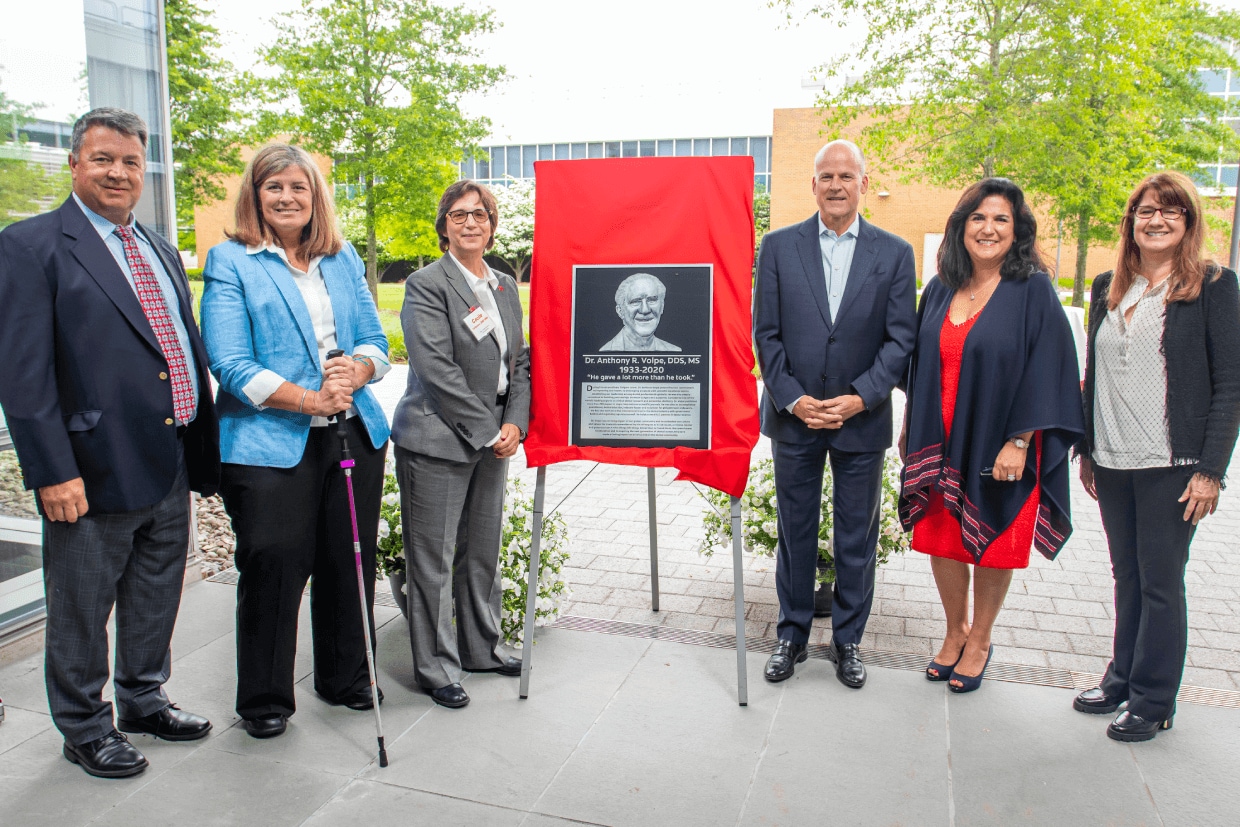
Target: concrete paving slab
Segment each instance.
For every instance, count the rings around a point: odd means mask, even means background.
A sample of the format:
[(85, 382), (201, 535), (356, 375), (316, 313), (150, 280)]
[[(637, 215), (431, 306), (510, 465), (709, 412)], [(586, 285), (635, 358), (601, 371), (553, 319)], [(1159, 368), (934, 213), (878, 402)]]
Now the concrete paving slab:
[[(757, 826), (826, 825), (949, 824), (949, 769), (946, 752), (946, 713), (942, 688), (931, 685), (917, 673), (871, 667), (866, 687), (856, 691), (840, 685), (829, 663), (828, 670), (798, 668), (798, 674), (781, 686), (778, 708), (738, 823)], [(877, 779), (881, 779), (881, 794), (874, 794)]]
[(1172, 731), (1161, 732), (1152, 742), (1133, 744), (1126, 747), (1138, 766), (1163, 824), (1169, 827), (1234, 823), (1240, 820), (1240, 743), (1237, 737), (1237, 711), (1181, 703)]
[(188, 824), (204, 827), (235, 827), (239, 825), (262, 825), (266, 827), (281, 827), (301, 824), (346, 783), (348, 779), (294, 765), (268, 762), (254, 757), (233, 755), (210, 749), (198, 749), (184, 761), (131, 794), (91, 822), (92, 827), (181, 827)]
[[(651, 645), (649, 641), (543, 629), (538, 638), (528, 700), (518, 699), (518, 679), (489, 674), (467, 675), (463, 683), (472, 700), (464, 709), (450, 710), (431, 704), (431, 710), (406, 732), (394, 730), (389, 749), (392, 764), (387, 768), (367, 767), (360, 778), (522, 810), (529, 810), (617, 692), (637, 662)], [(469, 745), (470, 761), (437, 760), (447, 744)]]
[(655, 641), (537, 803), (535, 810), (557, 816), (615, 825), (713, 825), (735, 822), (777, 706), (777, 690), (763, 685), (759, 658), (749, 659), (750, 706), (739, 709), (735, 697), (735, 652)]
[(48, 712), (28, 710), (14, 706), (6, 700), (4, 721), (0, 729), (0, 755), (19, 746), (28, 740), (54, 727)]
[(526, 816), (525, 812), (385, 784), (379, 782), (358, 779), (350, 782), (303, 823), (307, 827), (354, 827), (359, 824), (368, 827), (408, 827), (412, 825), (433, 825), (469, 827), (518, 827)]
[(1071, 710), (1072, 691), (987, 680), (977, 692), (949, 696), (947, 700), (954, 822), (959, 827), (974, 825), (1120, 824), (1125, 825), (1158, 824), (1158, 815), (1127, 747), (1105, 738), (1106, 716), (1089, 716)]

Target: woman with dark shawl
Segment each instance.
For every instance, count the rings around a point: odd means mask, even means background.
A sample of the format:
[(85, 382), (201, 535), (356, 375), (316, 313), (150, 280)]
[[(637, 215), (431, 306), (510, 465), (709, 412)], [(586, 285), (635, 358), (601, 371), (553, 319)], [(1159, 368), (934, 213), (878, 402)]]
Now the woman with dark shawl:
[(1073, 707), (1084, 713), (1109, 714), (1127, 704), (1107, 728), (1109, 738), (1126, 742), (1147, 741), (1171, 726), (1186, 656), (1188, 634), (1185, 571), (1195, 526), (1215, 510), (1240, 426), (1240, 290), (1236, 273), (1203, 259), (1204, 219), (1196, 188), (1182, 173), (1166, 172), (1150, 175), (1131, 193), (1120, 229), (1120, 250), (1115, 270), (1098, 276), (1093, 282), (1084, 395), (1085, 438), (1081, 446), (1081, 481), (1099, 504), (1115, 578), (1115, 633), (1112, 659), (1099, 686), (1078, 694)]
[[(946, 639), (925, 673), (930, 681), (948, 681), (953, 693), (977, 690), (993, 652), (991, 633), (1015, 570), (1029, 565), (1031, 545), (1052, 560), (1070, 535), (1068, 454), (1083, 432), (1078, 363), (1068, 321), (1036, 248), (1036, 222), (1019, 187), (1007, 179), (989, 178), (967, 188), (949, 218), (938, 256), (938, 276), (926, 285), (919, 310), (919, 333), (908, 378), (900, 517), (906, 530), (913, 530), (912, 548), (928, 554), (947, 620)], [(969, 619), (969, 591), (972, 580), (974, 615)]]

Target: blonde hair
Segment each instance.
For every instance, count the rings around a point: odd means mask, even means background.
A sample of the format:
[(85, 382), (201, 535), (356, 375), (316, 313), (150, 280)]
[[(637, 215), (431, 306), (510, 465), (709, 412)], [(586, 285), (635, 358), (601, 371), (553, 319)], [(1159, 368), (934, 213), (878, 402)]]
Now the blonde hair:
[(310, 182), (312, 201), (311, 219), (303, 229), (298, 252), (306, 258), (339, 253), (344, 243), (338, 228), (331, 192), (322, 174), (309, 154), (302, 148), (287, 144), (271, 144), (259, 150), (246, 167), (235, 207), (235, 230), (225, 235), (251, 247), (280, 242), (262, 217), (258, 194), (260, 187), (272, 176), (294, 166), (305, 172)]

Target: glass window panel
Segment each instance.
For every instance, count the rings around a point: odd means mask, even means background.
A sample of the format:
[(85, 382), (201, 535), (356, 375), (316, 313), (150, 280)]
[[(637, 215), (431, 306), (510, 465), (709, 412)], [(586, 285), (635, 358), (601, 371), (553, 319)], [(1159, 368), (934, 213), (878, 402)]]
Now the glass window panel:
[(728, 138), (717, 138), (712, 140), (712, 149), (711, 154), (715, 156), (724, 156), (728, 155), (730, 150)]
[(554, 158), (557, 160), (566, 160), (572, 157), (570, 149), (570, 145), (565, 143), (566, 144), (556, 144), (554, 147)]
[(610, 141), (605, 143), (605, 157), (610, 158), (616, 158), (621, 157), (621, 143), (617, 141)]
[(588, 158), (600, 158), (604, 157), (604, 144), (596, 142), (588, 144)]
[(655, 140), (642, 140), (639, 145), (639, 153), (640, 157), (654, 157), (656, 154)]
[(475, 178), (481, 180), (491, 178), (490, 165), (490, 153), (489, 149), (483, 149), (480, 154), (476, 157), (475, 162), (476, 166), (475, 171)]
[(638, 153), (638, 141), (624, 141), (622, 144), (622, 157), (637, 157)]
[(710, 156), (710, 139), (693, 139), (693, 156)]
[(731, 145), (730, 154), (736, 156), (749, 155), (748, 138), (739, 138), (735, 137), (731, 139)]
[(506, 175), (513, 177), (521, 177), (522, 173), (521, 154), (521, 146), (508, 146), (506, 149)]
[(1214, 165), (1203, 165), (1198, 167), (1190, 173), (1190, 177), (1200, 186), (1207, 187), (1212, 187), (1217, 186), (1218, 174), (1218, 167)]
[(527, 145), (522, 148), (523, 160), (522, 173), (521, 178), (534, 178), (534, 163), (537, 159), (538, 148), (533, 145)]
[(589, 157), (587, 151), (587, 145), (584, 143), (575, 143), (571, 145), (571, 159), (583, 159)]
[(673, 156), (675, 153), (674, 148), (675, 142), (671, 140), (657, 140), (656, 154), (660, 157), (664, 157)]
[(1198, 75), (1199, 82), (1205, 91), (1212, 93), (1221, 93), (1226, 91), (1227, 85), (1227, 78), (1226, 71), (1201, 70)]
[(538, 145), (538, 160), (554, 160), (554, 146), (550, 144)]
[(1221, 167), (1219, 183), (1223, 187), (1235, 187), (1237, 183), (1238, 166), (1230, 165)]
[(751, 149), (751, 153), (754, 159), (755, 167), (755, 171), (760, 172), (766, 172), (770, 170), (768, 150), (767, 150), (768, 138), (763, 137), (761, 138), (753, 138), (750, 143)]
[(692, 139), (675, 139), (675, 156), (691, 156), (693, 153), (693, 144)]
[(466, 159), (459, 162), (458, 169), (459, 177), (465, 179), (473, 178), (473, 167), (474, 165), (472, 159)]

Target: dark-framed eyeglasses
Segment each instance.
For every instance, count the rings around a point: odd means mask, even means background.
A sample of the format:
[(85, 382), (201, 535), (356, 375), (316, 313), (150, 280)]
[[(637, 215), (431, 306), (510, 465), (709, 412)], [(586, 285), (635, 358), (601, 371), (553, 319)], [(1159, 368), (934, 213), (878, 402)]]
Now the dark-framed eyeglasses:
[(457, 225), (461, 225), (465, 223), (468, 217), (472, 216), (477, 224), (481, 225), (490, 221), (490, 215), (489, 211), (482, 209), (476, 209), (472, 211), (460, 210), (450, 211), (446, 214), (447, 218)]
[(1156, 212), (1160, 214), (1165, 221), (1177, 221), (1184, 217), (1187, 213), (1185, 209), (1180, 207), (1174, 206), (1152, 207), (1147, 205), (1134, 208), (1133, 212), (1136, 218), (1143, 220), (1149, 220), (1153, 218)]

